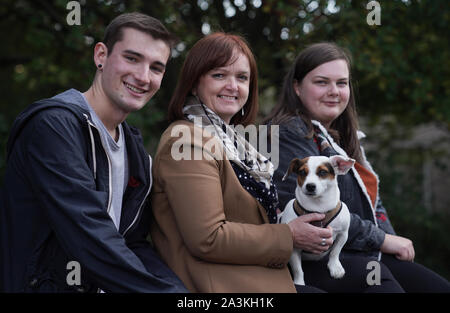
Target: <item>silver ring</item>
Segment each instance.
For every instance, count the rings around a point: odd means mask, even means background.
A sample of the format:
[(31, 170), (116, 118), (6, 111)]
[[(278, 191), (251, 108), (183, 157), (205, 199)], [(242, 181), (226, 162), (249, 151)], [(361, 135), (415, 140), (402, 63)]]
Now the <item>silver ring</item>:
[(326, 240), (327, 239), (323, 238), (322, 237), (321, 246), (325, 246), (326, 244), (325, 240), (326, 242)]

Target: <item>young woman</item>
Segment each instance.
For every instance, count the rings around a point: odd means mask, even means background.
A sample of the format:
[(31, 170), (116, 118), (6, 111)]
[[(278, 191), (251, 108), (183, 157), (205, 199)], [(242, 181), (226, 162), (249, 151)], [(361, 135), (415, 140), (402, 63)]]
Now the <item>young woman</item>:
[[(351, 62), (349, 54), (343, 49), (332, 43), (320, 43), (309, 46), (298, 55), (294, 64), (286, 75), (280, 100), (267, 119), (271, 125), (279, 125), (279, 166), (274, 175), (274, 180), (279, 192), (281, 210), (293, 196), (296, 185), (294, 174), (283, 182), (282, 178), (292, 159), (316, 155), (330, 156), (338, 154), (351, 157), (356, 160), (356, 164), (346, 176), (339, 176), (338, 180), (341, 193), (341, 200), (346, 203), (351, 213), (351, 221), (348, 240), (341, 256), (341, 262), (347, 273), (342, 280), (331, 279), (326, 266), (326, 259), (319, 262), (303, 262), (306, 283), (330, 292), (450, 292), (450, 286), (448, 281), (426, 268), (414, 262), (414, 248), (411, 240), (395, 234), (384, 208), (379, 198), (378, 185), (378, 177), (368, 162), (359, 141), (365, 136), (359, 131), (351, 78)], [(379, 261), (381, 275), (378, 280), (368, 279), (372, 267), (368, 267), (369, 261)], [(303, 232), (298, 235), (305, 238), (317, 228), (304, 222)]]

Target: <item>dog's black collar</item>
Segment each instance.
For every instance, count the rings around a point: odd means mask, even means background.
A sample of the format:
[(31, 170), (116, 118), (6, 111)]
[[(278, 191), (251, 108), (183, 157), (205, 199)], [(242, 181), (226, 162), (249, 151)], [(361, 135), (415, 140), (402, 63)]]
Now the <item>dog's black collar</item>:
[[(322, 220), (309, 223), (315, 226), (325, 228), (338, 216), (342, 209), (342, 202), (340, 201), (339, 200), (337, 206), (333, 209), (324, 213), (326, 217)], [(293, 205), (294, 207), (294, 211), (298, 217), (306, 214), (315, 213), (323, 214), (323, 213), (312, 211), (307, 210), (303, 207), (299, 203), (296, 198)]]

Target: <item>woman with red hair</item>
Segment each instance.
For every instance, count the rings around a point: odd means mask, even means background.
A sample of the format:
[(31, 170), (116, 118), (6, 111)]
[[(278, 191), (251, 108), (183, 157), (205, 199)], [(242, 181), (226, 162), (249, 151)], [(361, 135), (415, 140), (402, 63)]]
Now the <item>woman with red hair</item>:
[[(162, 136), (157, 151), (153, 168), (154, 181), (152, 199), (154, 218), (151, 229), (152, 241), (164, 260), (181, 279), (191, 292), (297, 292), (287, 267), (293, 247), (293, 225), (276, 224), (276, 211), (278, 207), (278, 197), (272, 178), (274, 168), (271, 162), (258, 152), (245, 138), (235, 131), (233, 125), (248, 125), (254, 122), (258, 109), (257, 70), (255, 59), (245, 40), (240, 36), (222, 33), (214, 33), (198, 41), (191, 49), (183, 65), (177, 87), (169, 105), (169, 119), (172, 123)], [(327, 229), (322, 237), (331, 237)], [(303, 285), (304, 291), (312, 291)]]

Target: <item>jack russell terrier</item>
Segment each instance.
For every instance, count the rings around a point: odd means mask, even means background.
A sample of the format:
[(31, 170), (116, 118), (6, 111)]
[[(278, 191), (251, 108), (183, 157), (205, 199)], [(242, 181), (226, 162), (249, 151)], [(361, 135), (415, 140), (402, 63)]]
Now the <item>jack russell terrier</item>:
[[(354, 164), (355, 160), (338, 155), (329, 157), (321, 156), (313, 156), (300, 159), (296, 158), (292, 160), (288, 169), (282, 180), (285, 180), (291, 172), (297, 173), (297, 186), (295, 190), (295, 198), (288, 202), (283, 212), (278, 215), (279, 223), (288, 223), (299, 216), (310, 213), (320, 213), (325, 214), (324, 220), (317, 222), (321, 224), (314, 226), (324, 227), (331, 226), (333, 230), (333, 244), (329, 250), (318, 255), (298, 249), (294, 250), (289, 261), (294, 277), (294, 283), (298, 285), (305, 285), (303, 272), (301, 262), (301, 256), (308, 260), (318, 260), (330, 253), (329, 260), (327, 265), (331, 276), (336, 279), (343, 278), (345, 271), (339, 260), (339, 255), (348, 237), (348, 231), (350, 223), (350, 214), (346, 204), (340, 201), (340, 193), (337, 181), (337, 175), (345, 175)], [(325, 246), (325, 239), (322, 239), (322, 245)]]

